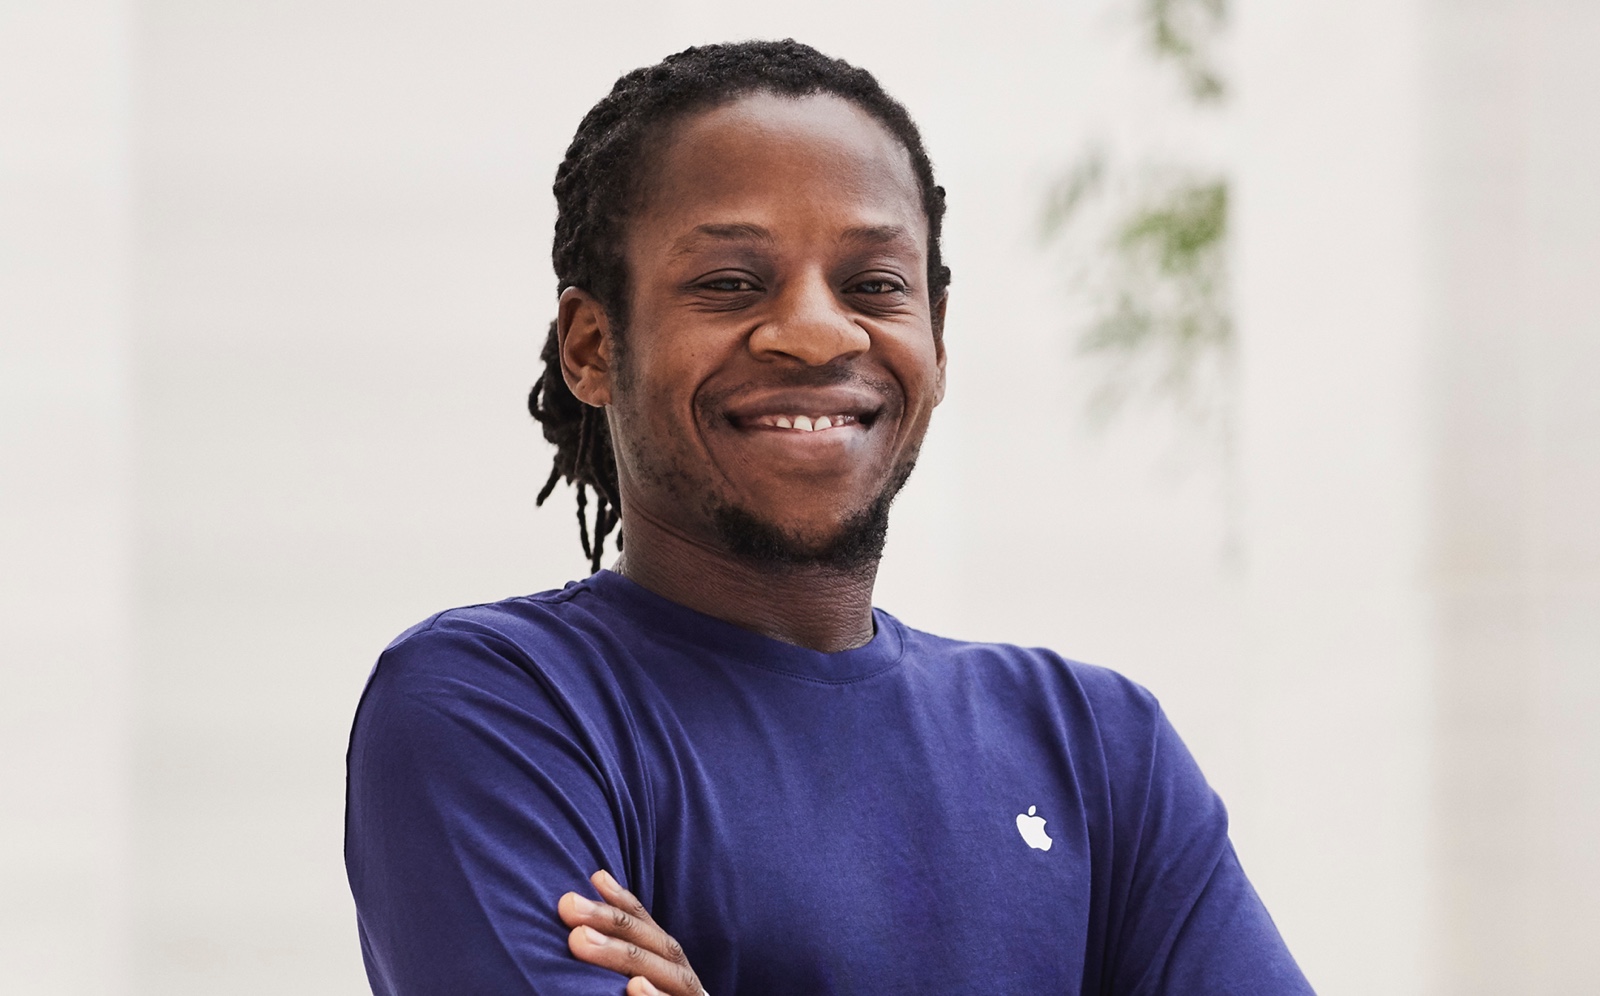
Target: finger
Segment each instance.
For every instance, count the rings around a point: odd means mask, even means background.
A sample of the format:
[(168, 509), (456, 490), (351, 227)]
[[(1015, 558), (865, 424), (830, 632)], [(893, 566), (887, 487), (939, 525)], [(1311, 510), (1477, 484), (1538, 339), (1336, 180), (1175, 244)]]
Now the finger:
[[(649, 979), (643, 976), (636, 976), (630, 980), (625, 992), (627, 996), (667, 996), (663, 992), (652, 984)], [(695, 996), (709, 996), (708, 992), (702, 986)]]
[(621, 886), (610, 873), (602, 869), (594, 873), (590, 879), (606, 902), (640, 919), (653, 924), (653, 920), (644, 905), (629, 891)]
[[(676, 995), (680, 990), (688, 996), (703, 996), (704, 992), (680, 944), (655, 923), (648, 910), (634, 894), (620, 885), (610, 873), (602, 869), (591, 875), (591, 882), (606, 902), (594, 905), (572, 892), (570, 900), (563, 896), (563, 920), (575, 927), (580, 924), (591, 927), (606, 936), (634, 944), (664, 961), (671, 968), (667, 976), (653, 975), (646, 981), (662, 986)], [(566, 909), (572, 910), (575, 915), (569, 921)]]
[(694, 975), (681, 945), (650, 919), (648, 913), (624, 890), (620, 890), (613, 881), (607, 889), (621, 902), (628, 902), (635, 913), (604, 903), (597, 903), (576, 893), (563, 894), (558, 903), (558, 911), (563, 923), (572, 928), (589, 927), (608, 938), (635, 945), (652, 954), (690, 978)]
[(654, 953), (676, 962), (682, 951), (670, 937), (645, 914), (639, 915), (606, 903), (595, 902), (577, 893), (565, 893), (558, 902), (558, 912), (563, 922), (570, 927), (589, 926), (610, 937), (638, 945)]
[(612, 908), (602, 902), (598, 902), (575, 892), (567, 892), (558, 899), (558, 914), (565, 925), (570, 928), (586, 924), (607, 929), (612, 917)]
[(665, 996), (700, 996), (703, 992), (693, 971), (685, 964), (674, 964), (657, 954), (628, 941), (607, 935), (589, 926), (579, 926), (569, 934), (569, 949), (580, 960), (630, 977), (628, 993), (644, 992), (633, 979), (642, 978)]
[[(689, 962), (679, 943), (657, 925), (644, 905), (634, 894), (620, 885), (609, 872), (602, 869), (591, 876), (591, 881), (610, 906), (615, 909), (647, 926), (647, 930), (642, 931), (637, 938), (629, 937), (674, 964), (689, 968)], [(618, 932), (605, 930), (615, 936)]]

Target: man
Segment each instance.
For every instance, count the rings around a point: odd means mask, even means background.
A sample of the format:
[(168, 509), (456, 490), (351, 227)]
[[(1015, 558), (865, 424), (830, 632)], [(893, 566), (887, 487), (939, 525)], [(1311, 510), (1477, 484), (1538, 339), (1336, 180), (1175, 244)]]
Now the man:
[[(942, 336), (949, 272), (939, 257), (943, 197), (913, 123), (868, 74), (791, 41), (694, 48), (627, 76), (586, 117), (556, 177), (559, 305), (530, 407), (559, 451), (542, 500), (562, 478), (579, 486), (580, 536), (597, 573), (562, 590), (442, 613), (401, 636), (379, 660), (357, 715), (349, 760), (347, 859), (370, 979), (377, 994), (753, 994), (1310, 992), (1233, 856), (1223, 809), (1150, 695), (1124, 678), (1038, 650), (951, 641), (909, 629), (870, 603), (890, 502), (909, 474), (945, 382)], [(627, 549), (611, 571), (599, 570), (606, 536), (620, 524)], [(591, 538), (584, 496), (596, 494)]]

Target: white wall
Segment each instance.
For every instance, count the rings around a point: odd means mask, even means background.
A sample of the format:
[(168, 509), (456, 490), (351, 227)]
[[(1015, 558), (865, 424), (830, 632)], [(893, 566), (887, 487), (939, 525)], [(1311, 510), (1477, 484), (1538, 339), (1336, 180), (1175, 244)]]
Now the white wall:
[(1329, 992), (1575, 992), (1593, 988), (1600, 896), (1600, 670), (1600, 393), (1592, 387), (1600, 368), (1600, 200), (1592, 179), (1600, 173), (1600, 69), (1590, 51), (1600, 12), (1579, 3), (1248, 4), (1240, 9), (1240, 263), (1249, 609), (1261, 779), (1250, 796), (1249, 834), (1274, 911), (1313, 979)]
[(7, 992), (113, 994), (126, 991), (126, 903), (129, 866), (127, 749), (130, 649), (127, 260), (129, 12), (118, 0), (66, 0), (47, 4), (0, 3), (0, 637), (0, 977)]
[(28, 99), (0, 101), (0, 410), (4, 697), (0, 704), (0, 975), (39, 993), (350, 993), (363, 986), (340, 854), (343, 738), (366, 668), (392, 634), (437, 608), (554, 586), (583, 571), (567, 499), (533, 511), (548, 453), (521, 407), (551, 308), (549, 179), (579, 117), (619, 73), (698, 40), (792, 34), (872, 68), (919, 118), (949, 194), (951, 392), (896, 519), (879, 601), (912, 623), (956, 634), (1042, 644), (1126, 671), (1154, 688), (1231, 806), (1243, 859), (1320, 991), (1364, 993), (1572, 990), (1595, 969), (1575, 954), (1597, 925), (1595, 656), (1597, 436), (1593, 308), (1596, 75), (1580, 44), (1596, 28), (1577, 4), (1242, 3), (1235, 49), (1244, 558), (1225, 558), (1225, 477), (1153, 419), (1133, 418), (1097, 436), (1081, 418), (1093, 372), (1074, 358), (1060, 260), (1037, 247), (1034, 228), (1045, 185), (1086, 141), (1147, 115), (1151, 94), (1115, 3), (819, 4), (789, 9), (720, 3), (451, 3), (21, 4), (3, 6), (2, 83)]
[(1438, 593), (1436, 662), (1439, 772), (1435, 789), (1441, 993), (1576, 992), (1591, 988), (1600, 971), (1600, 953), (1591, 942), (1600, 922), (1600, 621), (1600, 393), (1594, 386), (1600, 367), (1600, 137), (1594, 126), (1600, 102), (1600, 68), (1588, 43), (1600, 33), (1600, 11), (1587, 3), (1508, 2), (1435, 6), (1436, 32), (1425, 58), (1432, 118), (1429, 129), (1430, 368), (1432, 372), (1431, 579)]
[(1420, 84), (1416, 55), (1422, 34), (1417, 4), (1372, 2), (1246, 5), (1240, 10), (1239, 301), (1247, 584), (1257, 776), (1243, 837), (1259, 858), (1266, 898), (1309, 976), (1328, 993), (1419, 993), (1425, 978), (1431, 650), (1423, 566), (1427, 460), (1423, 352)]

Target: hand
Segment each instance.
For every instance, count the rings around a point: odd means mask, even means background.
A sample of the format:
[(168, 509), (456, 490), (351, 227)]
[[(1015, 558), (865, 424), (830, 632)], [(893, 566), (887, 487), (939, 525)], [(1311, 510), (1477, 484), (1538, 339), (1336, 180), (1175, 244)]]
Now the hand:
[(604, 870), (596, 872), (590, 879), (604, 901), (599, 904), (574, 892), (565, 893), (558, 902), (558, 913), (565, 924), (573, 928), (569, 938), (569, 949), (580, 960), (630, 977), (626, 990), (627, 996), (709, 996), (699, 982), (680, 945), (654, 922), (649, 913), (634, 895), (623, 888)]

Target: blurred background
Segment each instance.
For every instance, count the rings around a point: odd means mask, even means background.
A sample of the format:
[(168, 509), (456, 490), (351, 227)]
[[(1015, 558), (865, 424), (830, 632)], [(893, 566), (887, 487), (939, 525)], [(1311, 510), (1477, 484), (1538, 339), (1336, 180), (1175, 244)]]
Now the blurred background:
[(340, 854), (347, 724), (373, 658), (398, 631), (440, 608), (551, 588), (584, 573), (570, 495), (533, 509), (550, 455), (522, 406), (554, 302), (549, 181), (580, 117), (620, 73), (696, 42), (791, 35), (870, 68), (919, 120), (948, 195), (950, 391), (892, 529), (878, 602), (912, 624), (955, 636), (1040, 644), (1125, 672), (1155, 690), (1230, 807), (1241, 858), (1318, 991), (1368, 994), (1593, 993), (1600, 974), (1600, 256), (1600, 6), (1580, 0), (1100, 0), (748, 4), (709, 1), (0, 0), (0, 989), (15, 994), (358, 994), (366, 991)]

